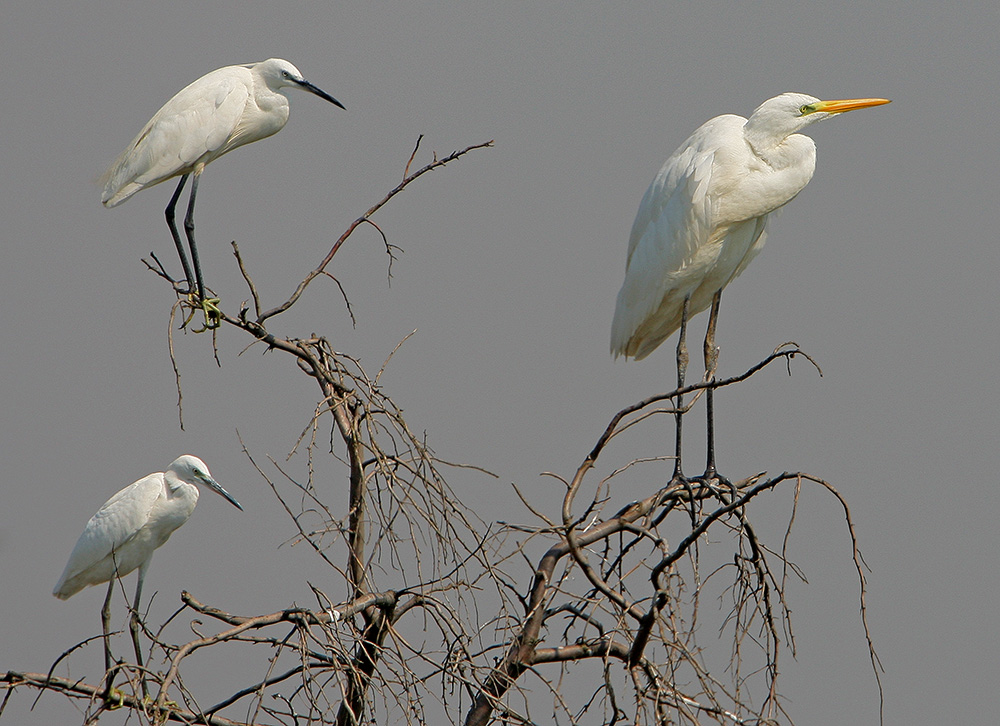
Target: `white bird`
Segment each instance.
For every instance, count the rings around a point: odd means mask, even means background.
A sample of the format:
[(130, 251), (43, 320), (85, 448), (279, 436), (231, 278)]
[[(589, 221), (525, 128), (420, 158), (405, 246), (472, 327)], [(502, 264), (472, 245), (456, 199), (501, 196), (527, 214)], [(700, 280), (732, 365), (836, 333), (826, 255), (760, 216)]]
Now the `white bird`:
[[(165, 472), (152, 473), (119, 491), (105, 503), (86, 525), (53, 592), (54, 596), (65, 600), (88, 586), (110, 582), (102, 616), (105, 636), (108, 632), (109, 606), (115, 580), (139, 569), (133, 609), (137, 613), (143, 584), (153, 554), (191, 515), (199, 499), (199, 484), (219, 494), (242, 511), (242, 506), (214, 479), (203, 461), (191, 455), (184, 455), (172, 462)], [(106, 644), (106, 666), (110, 669), (110, 659)]]
[[(709, 327), (711, 337), (718, 297), (725, 286), (743, 271), (764, 245), (769, 215), (793, 199), (807, 185), (815, 170), (815, 145), (811, 138), (795, 133), (815, 122), (846, 111), (889, 103), (885, 98), (822, 101), (804, 94), (786, 93), (766, 101), (747, 119), (734, 115), (722, 115), (706, 122), (667, 159), (642, 199), (630, 235), (625, 279), (617, 298), (611, 336), (611, 354), (644, 359), (680, 326), (686, 299), (689, 317), (714, 305)], [(706, 354), (715, 341), (706, 339)]]
[(244, 509), (211, 475), (205, 463), (197, 457), (184, 455), (172, 462), (165, 472), (152, 473), (124, 488), (111, 497), (89, 521), (79, 539), (53, 592), (56, 597), (65, 600), (88, 586), (104, 583), (139, 569), (138, 585), (140, 589), (154, 551), (167, 541), (173, 532), (186, 522), (194, 510), (199, 498), (198, 484), (218, 493), (239, 509)]
[[(769, 215), (793, 199), (809, 182), (815, 170), (815, 145), (811, 138), (797, 133), (808, 125), (846, 111), (890, 103), (880, 98), (823, 101), (805, 94), (785, 93), (762, 103), (747, 120), (734, 114), (715, 117), (701, 126), (667, 159), (642, 199), (630, 234), (625, 278), (617, 299), (611, 334), (611, 354), (643, 359), (681, 327), (677, 348), (677, 389), (683, 388), (688, 358), (683, 327), (690, 316), (711, 307), (704, 345), (705, 382), (713, 381), (718, 357), (715, 330), (722, 290), (747, 267), (764, 245)], [(707, 448), (706, 482), (715, 478), (713, 387), (706, 388)], [(681, 452), (683, 396), (676, 396), (675, 478), (682, 479)]]
[(189, 286), (193, 283), (191, 272), (174, 220), (174, 208), (188, 177), (193, 174), (191, 193), (184, 223), (201, 300), (205, 302), (204, 287), (194, 237), (193, 211), (199, 178), (206, 165), (235, 148), (273, 135), (284, 127), (289, 117), (288, 88), (302, 88), (342, 108), (339, 101), (303, 78), (301, 73), (289, 61), (273, 58), (259, 63), (222, 67), (200, 78), (179, 92), (162, 107), (108, 169), (103, 178), (102, 203), (109, 208), (118, 205), (140, 190), (177, 176), (181, 177), (165, 213)]

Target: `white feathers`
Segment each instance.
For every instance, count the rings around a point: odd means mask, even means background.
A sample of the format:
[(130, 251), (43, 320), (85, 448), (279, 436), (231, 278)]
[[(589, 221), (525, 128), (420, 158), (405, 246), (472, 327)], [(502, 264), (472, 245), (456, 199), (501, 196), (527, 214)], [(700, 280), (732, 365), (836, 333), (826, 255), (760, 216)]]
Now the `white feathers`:
[(218, 493), (240, 509), (241, 505), (213, 479), (206, 465), (197, 457), (186, 455), (175, 460), (165, 472), (150, 474), (119, 491), (105, 503), (86, 525), (53, 592), (57, 598), (66, 599), (88, 586), (107, 582), (116, 576), (124, 576), (138, 568), (142, 580), (153, 553), (191, 516), (199, 497), (198, 483)]
[(844, 111), (889, 102), (882, 99), (823, 101), (805, 95), (787, 93), (764, 102), (748, 120), (734, 115), (719, 116), (705, 123), (666, 161), (642, 199), (630, 236), (625, 279), (618, 295), (611, 335), (611, 354), (643, 359), (679, 328), (684, 300), (690, 295), (689, 317), (708, 308), (714, 295), (744, 270), (765, 244), (768, 215), (794, 198), (811, 179), (815, 166), (815, 146), (812, 140), (795, 132), (816, 121)]

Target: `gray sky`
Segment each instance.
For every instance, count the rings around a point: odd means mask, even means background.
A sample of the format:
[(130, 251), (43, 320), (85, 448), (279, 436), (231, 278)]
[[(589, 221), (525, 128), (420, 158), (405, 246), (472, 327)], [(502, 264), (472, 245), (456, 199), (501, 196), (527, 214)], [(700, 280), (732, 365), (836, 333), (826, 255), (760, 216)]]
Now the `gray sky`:
[[(242, 614), (263, 613), (312, 600), (305, 580), (327, 576), (312, 554), (285, 546), (293, 527), (240, 450), (236, 429), (256, 453), (283, 457), (310, 418), (316, 388), (277, 358), (239, 353), (247, 339), (227, 329), (220, 334), (220, 370), (206, 336), (177, 336), (187, 430), (179, 430), (166, 337), (172, 292), (139, 262), (152, 250), (174, 269), (177, 260), (162, 215), (172, 185), (153, 187), (111, 212), (100, 207), (97, 177), (161, 104), (183, 86), (216, 67), (283, 56), (348, 108), (345, 112), (304, 93), (293, 98), (292, 119), (280, 135), (230, 155), (205, 171), (198, 199), (198, 236), (207, 282), (231, 303), (247, 296), (228, 244), (237, 239), (269, 303), (287, 295), (348, 224), (397, 182), (418, 134), (424, 134), (422, 159), (493, 138), (497, 145), (419, 181), (377, 218), (391, 242), (404, 248), (388, 287), (382, 244), (372, 230), (357, 233), (331, 268), (349, 294), (359, 326), (353, 331), (335, 285), (315, 285), (283, 330), (323, 333), (374, 370), (402, 337), (416, 328), (384, 376), (385, 387), (443, 458), (483, 465), (555, 506), (559, 486), (540, 472), (567, 474), (582, 460), (614, 411), (672, 384), (670, 345), (641, 363), (611, 362), (607, 340), (631, 222), (643, 193), (662, 162), (701, 122), (721, 113), (749, 114), (762, 100), (788, 90), (827, 98), (884, 96), (892, 105), (855, 112), (807, 130), (819, 146), (815, 179), (773, 224), (766, 248), (722, 300), (721, 374), (735, 375), (790, 338), (819, 360), (824, 378), (797, 364), (790, 379), (779, 367), (717, 398), (719, 466), (728, 475), (803, 470), (828, 480), (849, 499), (870, 573), (869, 622), (886, 671), (886, 723), (987, 723), (997, 711), (998, 455), (998, 245), (996, 85), (1000, 7), (995, 2), (763, 3), (362, 3), (358, 2), (134, 3), (7, 3), (0, 29), (0, 201), (4, 262), (0, 269), (0, 455), (0, 613), (0, 667), (44, 671), (65, 648), (98, 631), (102, 588), (60, 603), (49, 594), (87, 518), (118, 488), (188, 452), (202, 457), (247, 513), (207, 494), (189, 523), (154, 558), (147, 585), (156, 619), (175, 609), (180, 589)], [(811, 581), (792, 593), (799, 659), (784, 658), (783, 691), (800, 723), (874, 723), (878, 704), (857, 609), (857, 585), (842, 517), (831, 498), (810, 493), (804, 500), (791, 551)], [(500, 520), (530, 521), (509, 489), (457, 474), (450, 480), (470, 504)], [(74, 722), (77, 714), (55, 695), (29, 715), (30, 696), (20, 695), (8, 714), (10, 723)], [(632, 456), (670, 453), (640, 436), (604, 462), (603, 474)], [(612, 492), (621, 504), (653, 491), (648, 478)]]

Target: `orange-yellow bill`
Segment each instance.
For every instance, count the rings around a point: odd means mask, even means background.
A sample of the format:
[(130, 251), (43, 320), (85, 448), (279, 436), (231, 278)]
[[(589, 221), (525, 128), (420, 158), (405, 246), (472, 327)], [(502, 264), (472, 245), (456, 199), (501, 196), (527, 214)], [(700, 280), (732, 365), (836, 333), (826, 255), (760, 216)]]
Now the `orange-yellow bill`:
[(891, 100), (879, 98), (867, 98), (861, 99), (828, 100), (822, 101), (812, 104), (811, 112), (840, 113), (862, 108), (888, 104)]

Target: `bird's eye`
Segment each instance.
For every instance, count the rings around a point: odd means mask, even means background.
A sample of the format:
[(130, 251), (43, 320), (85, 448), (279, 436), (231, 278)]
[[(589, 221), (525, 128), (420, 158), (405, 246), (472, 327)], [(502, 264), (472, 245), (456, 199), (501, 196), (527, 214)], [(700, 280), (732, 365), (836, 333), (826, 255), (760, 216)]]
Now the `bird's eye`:
[(812, 112), (814, 110), (812, 106), (808, 104), (802, 105), (799, 109), (799, 115), (805, 115)]
[(290, 79), (290, 73), (286, 70), (282, 70), (281, 73), (282, 77), (286, 79)]

